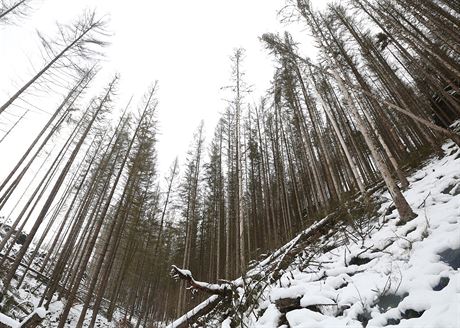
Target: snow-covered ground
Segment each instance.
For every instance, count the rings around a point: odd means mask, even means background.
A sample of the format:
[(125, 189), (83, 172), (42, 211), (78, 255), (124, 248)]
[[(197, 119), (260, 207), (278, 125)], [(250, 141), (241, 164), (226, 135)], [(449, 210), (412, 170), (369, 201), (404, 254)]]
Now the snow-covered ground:
[[(29, 290), (31, 285), (37, 284), (36, 279), (27, 279), (26, 285), (18, 291), (18, 293), (15, 298), (34, 311), (31, 313), (37, 313), (44, 319), (40, 326), (41, 327), (56, 327), (59, 321), (59, 317), (65, 305), (63, 302), (55, 299), (50, 305), (48, 310), (38, 306), (40, 292), (42, 288), (37, 289), (33, 294)], [(7, 325), (12, 328), (21, 327), (20, 322), (24, 322), (29, 316), (18, 310), (20, 309), (13, 310), (8, 313), (17, 319), (14, 319), (5, 315), (0, 312), (0, 324), (2, 323)], [(104, 316), (99, 315), (96, 321), (96, 327), (105, 328), (109, 328), (120, 327), (120, 323), (124, 321), (123, 316), (118, 310), (114, 315), (114, 319), (112, 322), (108, 322)], [(82, 304), (76, 304), (71, 310), (65, 327), (72, 328), (76, 326), (81, 312)], [(92, 312), (90, 308), (86, 315), (83, 327), (87, 327), (92, 318)]]
[[(383, 202), (379, 211), (380, 216), (372, 226), (373, 230), (362, 240), (350, 238), (348, 242), (325, 253), (318, 252), (313, 259), (315, 263), (300, 270), (303, 259), (298, 257), (278, 283), (265, 289), (259, 308), (260, 318), (254, 315), (247, 319), (247, 326), (261, 328), (281, 327), (286, 328), (381, 327), (444, 328), (460, 326), (460, 151), (450, 142), (443, 146), (447, 156), (441, 159), (431, 159), (420, 169), (409, 177), (410, 187), (404, 194), (418, 217), (404, 225), (398, 226), (398, 211), (387, 212), (391, 204), (387, 192), (376, 196), (387, 200)], [(221, 327), (226, 327), (230, 321), (226, 320)]]
[[(278, 282), (265, 288), (254, 313), (245, 318), (246, 327), (257, 328), (286, 327), (299, 328), (371, 327), (454, 328), (460, 325), (460, 151), (450, 142), (444, 145), (446, 156), (441, 159), (431, 159), (417, 171), (409, 177), (410, 187), (404, 194), (418, 217), (404, 225), (397, 226), (398, 216), (395, 210), (391, 211), (391, 200), (387, 193), (377, 194), (377, 198), (384, 199), (380, 206), (378, 218), (368, 224), (361, 231), (365, 237), (360, 239), (352, 227), (340, 229), (328, 243), (335, 246), (323, 253), (313, 247), (305, 251), (313, 256), (307, 264), (304, 253), (297, 257)], [(30, 278), (17, 293), (18, 300), (30, 305), (32, 311), (36, 307), (43, 285), (34, 292), (30, 292), (38, 282)], [(55, 327), (63, 306), (62, 302), (55, 300), (51, 304), (42, 327)], [(74, 327), (79, 317), (80, 306), (76, 305), (71, 312), (66, 327)], [(116, 322), (109, 323), (100, 315), (97, 327), (116, 327)], [(0, 322), (12, 320), (0, 314)], [(224, 320), (222, 328), (229, 327), (229, 320)], [(296, 238), (283, 248), (295, 243)], [(91, 318), (91, 311), (88, 311), (87, 318)], [(16, 316), (16, 320), (23, 320), (21, 316)], [(118, 319), (124, 317), (117, 312)]]
[[(56, 327), (59, 321), (59, 317), (65, 305), (64, 301), (58, 300), (55, 295), (51, 303), (48, 310), (38, 306), (40, 298), (45, 288), (43, 282), (38, 281), (32, 273), (27, 276), (19, 290), (15, 288), (5, 296), (0, 304), (0, 328), (2, 323), (8, 327), (16, 328), (20, 326), (29, 316), (36, 313), (44, 319), (39, 327)], [(109, 328), (122, 327), (121, 323), (125, 321), (124, 314), (117, 309), (114, 314), (114, 319), (110, 323), (103, 315), (98, 315), (96, 322), (96, 327), (105, 328)], [(65, 328), (72, 328), (76, 326), (80, 316), (82, 305), (77, 303), (72, 308), (69, 314)], [(83, 327), (87, 327), (91, 321), (92, 313), (90, 308), (86, 314)], [(16, 244), (13, 248), (12, 255), (16, 253), (20, 246)], [(21, 277), (24, 269), (24, 268), (20, 267), (18, 271)], [(8, 300), (14, 296), (14, 303)], [(6, 314), (2, 313), (2, 309), (7, 309)], [(0, 287), (3, 287), (1, 280), (0, 281)], [(133, 319), (131, 323), (136, 322)]]

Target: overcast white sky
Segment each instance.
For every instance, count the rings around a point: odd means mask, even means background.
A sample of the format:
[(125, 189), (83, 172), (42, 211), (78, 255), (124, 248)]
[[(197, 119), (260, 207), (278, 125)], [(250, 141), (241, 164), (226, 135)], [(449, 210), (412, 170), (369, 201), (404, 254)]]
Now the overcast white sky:
[[(39, 68), (37, 62), (40, 46), (36, 38), (35, 29), (51, 36), (56, 31), (54, 22), (70, 22), (86, 8), (96, 8), (99, 15), (108, 15), (110, 23), (109, 27), (113, 34), (110, 46), (105, 49), (106, 56), (103, 70), (98, 78), (99, 85), (108, 81), (115, 72), (120, 72), (121, 78), (118, 106), (122, 108), (132, 94), (136, 102), (154, 80), (159, 80), (159, 110), (160, 132), (158, 150), (161, 171), (165, 170), (176, 155), (182, 156), (188, 147), (192, 135), (201, 119), (205, 119), (205, 126), (208, 136), (212, 135), (216, 120), (226, 105), (221, 87), (227, 85), (230, 77), (230, 56), (234, 48), (243, 46), (246, 50), (245, 69), (247, 82), (255, 87), (253, 94), (246, 99), (250, 102), (257, 101), (268, 87), (273, 71), (271, 59), (258, 39), (264, 32), (283, 32), (287, 27), (280, 24), (276, 13), (284, 6), (284, 0), (191, 0), (159, 1), (140, 0), (131, 2), (115, 0), (35, 0), (31, 5), (36, 8), (29, 17), (22, 20), (15, 26), (0, 25), (0, 102), (2, 103)], [(47, 118), (47, 114), (30, 112), (26, 118), (0, 146), (0, 180), (4, 177), (9, 169), (9, 163), (14, 163)], [(300, 27), (288, 28), (310, 48), (307, 33)], [(3, 115), (0, 119), (0, 129), (6, 130), (8, 124), (7, 119), (14, 120), (13, 116)], [(21, 115), (24, 110), (17, 108), (9, 110)], [(325, 0), (316, 0), (315, 4), (324, 6)], [(46, 111), (51, 112), (56, 107), (50, 104)]]

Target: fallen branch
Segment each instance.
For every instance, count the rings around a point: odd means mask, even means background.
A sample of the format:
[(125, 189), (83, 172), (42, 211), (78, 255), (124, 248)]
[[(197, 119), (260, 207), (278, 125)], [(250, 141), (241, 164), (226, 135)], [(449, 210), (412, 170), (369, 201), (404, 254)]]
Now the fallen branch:
[(192, 293), (195, 293), (197, 291), (202, 291), (208, 293), (208, 294), (219, 295), (223, 297), (228, 296), (232, 293), (230, 284), (226, 283), (222, 284), (213, 284), (204, 282), (196, 281), (189, 270), (181, 269), (174, 265), (172, 265), (171, 276), (176, 279), (181, 279), (188, 282), (192, 289)]

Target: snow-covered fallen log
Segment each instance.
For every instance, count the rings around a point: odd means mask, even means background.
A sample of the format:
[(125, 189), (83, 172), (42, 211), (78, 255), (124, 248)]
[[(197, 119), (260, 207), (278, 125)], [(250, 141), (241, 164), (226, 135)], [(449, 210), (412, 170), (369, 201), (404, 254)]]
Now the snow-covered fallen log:
[[(182, 279), (189, 283), (192, 290), (205, 292), (214, 295), (209, 298), (172, 323), (168, 328), (181, 328), (193, 323), (200, 317), (209, 313), (223, 300), (228, 297), (231, 297), (236, 290), (244, 285), (243, 276), (232, 281), (221, 284), (214, 284), (198, 281), (194, 279), (192, 273), (188, 270), (179, 268), (173, 264), (171, 274), (176, 279)], [(332, 221), (337, 218), (337, 213), (335, 212), (316, 222), (293, 239), (280, 248), (274, 253), (261, 262), (247, 273), (244, 278), (250, 280), (258, 275), (270, 272), (269, 282), (272, 283), (281, 277), (281, 272), (289, 266), (292, 258), (296, 256), (304, 248), (300, 247), (313, 236), (317, 236), (319, 232)]]
[(29, 315), (23, 320), (19, 322), (1, 313), (0, 314), (0, 328), (34, 328), (38, 326), (42, 322), (46, 315), (46, 310), (42, 307), (36, 309)]
[(169, 328), (183, 328), (187, 327), (194, 322), (198, 318), (203, 315), (210, 312), (222, 299), (222, 296), (217, 295), (213, 295), (203, 302), (176, 320), (171, 324), (166, 327)]

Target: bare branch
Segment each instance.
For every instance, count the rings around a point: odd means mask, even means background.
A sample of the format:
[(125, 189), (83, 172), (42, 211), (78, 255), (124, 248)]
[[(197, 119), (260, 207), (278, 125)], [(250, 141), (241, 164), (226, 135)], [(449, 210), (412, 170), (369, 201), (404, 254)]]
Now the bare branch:
[(227, 296), (231, 294), (232, 292), (231, 286), (227, 283), (221, 284), (214, 284), (203, 282), (197, 281), (193, 278), (192, 274), (189, 270), (181, 269), (172, 264), (171, 275), (174, 279), (181, 279), (187, 281), (191, 288), (193, 294), (198, 291), (202, 291), (207, 293), (216, 295)]

